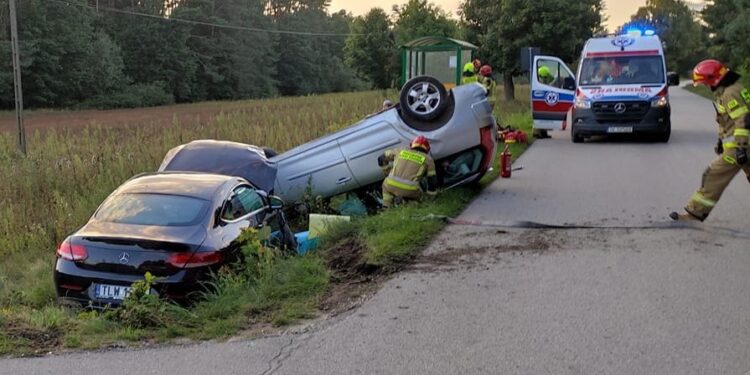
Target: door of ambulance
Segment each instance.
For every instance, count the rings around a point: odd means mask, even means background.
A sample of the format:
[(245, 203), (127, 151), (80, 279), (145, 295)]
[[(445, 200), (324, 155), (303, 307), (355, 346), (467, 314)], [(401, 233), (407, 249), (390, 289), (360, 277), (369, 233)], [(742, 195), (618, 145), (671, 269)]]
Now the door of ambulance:
[[(576, 85), (575, 76), (562, 60), (556, 57), (544, 56), (535, 56), (531, 76), (531, 101), (534, 125), (534, 129), (557, 130), (565, 130), (570, 119), (571, 111), (574, 104)], [(551, 76), (543, 77), (539, 75), (540, 70), (548, 70)]]

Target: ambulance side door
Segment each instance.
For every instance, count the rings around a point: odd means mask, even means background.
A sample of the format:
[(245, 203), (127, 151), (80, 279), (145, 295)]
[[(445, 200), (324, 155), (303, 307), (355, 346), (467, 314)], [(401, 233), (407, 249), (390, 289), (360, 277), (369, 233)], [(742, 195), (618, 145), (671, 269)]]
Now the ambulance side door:
[[(531, 101), (534, 125), (534, 129), (559, 130), (565, 130), (567, 123), (566, 119), (574, 104), (576, 85), (575, 76), (569, 67), (559, 58), (548, 56), (535, 56), (531, 73)], [(551, 76), (540, 77), (540, 70), (549, 72)]]

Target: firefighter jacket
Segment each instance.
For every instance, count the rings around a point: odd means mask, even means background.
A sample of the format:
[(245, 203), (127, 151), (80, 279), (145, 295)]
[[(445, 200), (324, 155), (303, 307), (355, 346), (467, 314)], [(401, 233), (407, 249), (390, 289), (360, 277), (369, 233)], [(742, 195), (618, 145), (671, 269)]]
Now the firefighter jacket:
[(469, 62), (469, 63), (465, 64), (462, 75), (462, 84), (478, 83), (478, 77), (474, 70), (474, 66), (473, 63)]
[(735, 148), (748, 148), (748, 136), (750, 136), (750, 91), (747, 89), (738, 81), (731, 85), (717, 88), (715, 92), (716, 100), (714, 104), (717, 112), (717, 121), (719, 125), (719, 137), (722, 141), (725, 150)]
[(495, 80), (491, 77), (479, 76), (479, 82), (487, 89), (488, 93), (488, 97), (491, 102), (494, 100), (494, 96), (496, 85), (496, 84)]
[(433, 181), (436, 177), (436, 170), (434, 161), (428, 154), (419, 150), (409, 149), (393, 149), (385, 152), (385, 159), (390, 162), (393, 161), (393, 166), (388, 177), (385, 180), (384, 184), (405, 192), (417, 193), (421, 192), (420, 182), (424, 179), (427, 179), (428, 185), (427, 191), (429, 195), (435, 192), (435, 188)]

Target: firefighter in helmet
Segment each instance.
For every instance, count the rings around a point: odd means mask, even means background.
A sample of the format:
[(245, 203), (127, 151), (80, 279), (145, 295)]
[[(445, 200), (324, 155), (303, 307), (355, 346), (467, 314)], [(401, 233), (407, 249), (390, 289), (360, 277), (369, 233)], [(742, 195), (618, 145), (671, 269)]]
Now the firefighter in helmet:
[(462, 84), (466, 84), (477, 83), (478, 79), (475, 68), (475, 64), (472, 62), (468, 62), (463, 66), (462, 79)]
[[(548, 66), (543, 65), (538, 68), (537, 73), (537, 77), (540, 83), (547, 85), (553, 85), (555, 80), (554, 76)], [(546, 129), (534, 129), (533, 133), (534, 137), (538, 139), (542, 139), (551, 138)]]
[(554, 78), (548, 66), (543, 65), (538, 69), (537, 74), (538, 72), (538, 78), (540, 82), (547, 85), (551, 85), (553, 83), (554, 79)]
[(408, 200), (419, 200), (422, 196), (422, 186), (426, 183), (426, 194), (435, 195), (437, 186), (437, 176), (434, 160), (429, 156), (430, 144), (426, 137), (418, 136), (411, 142), (410, 149), (396, 149), (388, 150), (378, 158), (378, 163), (382, 168), (393, 162), (392, 167), (382, 186), (383, 199), (385, 208), (393, 207), (395, 199)]
[(494, 96), (496, 85), (496, 83), (492, 75), (492, 70), (491, 66), (487, 65), (483, 65), (479, 71), (479, 75), (478, 79), (481, 84), (487, 89), (488, 93), (488, 99), (490, 103), (494, 105)]
[(750, 133), (750, 91), (740, 83), (740, 75), (732, 71), (720, 62), (715, 60), (707, 60), (700, 62), (693, 70), (693, 80), (695, 86), (702, 84), (708, 87), (713, 91), (715, 99), (714, 105), (717, 115), (716, 119), (719, 125), (718, 140), (715, 150), (718, 156), (709, 166), (703, 174), (702, 185), (689, 201), (683, 214), (673, 212), (669, 215), (673, 220), (684, 221), (704, 221), (709, 215), (725, 189), (740, 170), (744, 171), (750, 182), (750, 164), (748, 160), (748, 137)]

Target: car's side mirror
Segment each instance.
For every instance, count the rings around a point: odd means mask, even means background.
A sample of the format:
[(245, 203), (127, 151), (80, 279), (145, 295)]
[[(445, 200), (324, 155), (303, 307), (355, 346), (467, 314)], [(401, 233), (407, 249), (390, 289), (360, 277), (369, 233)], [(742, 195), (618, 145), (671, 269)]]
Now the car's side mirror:
[(576, 82), (574, 78), (570, 77), (566, 77), (564, 80), (563, 85), (563, 89), (573, 91), (577, 90), (576, 89)]
[(283, 200), (280, 197), (271, 195), (273, 196), (269, 196), (269, 204), (271, 209), (274, 210), (278, 210), (283, 209), (284, 205), (285, 205)]
[(667, 82), (669, 86), (679, 86), (680, 82), (680, 79), (678, 74), (674, 72), (669, 72), (667, 75)]

